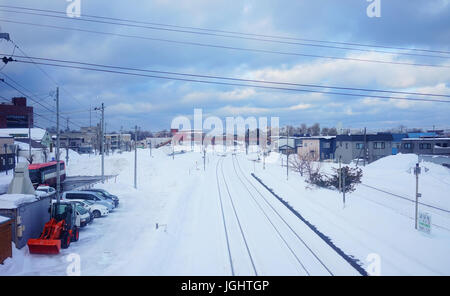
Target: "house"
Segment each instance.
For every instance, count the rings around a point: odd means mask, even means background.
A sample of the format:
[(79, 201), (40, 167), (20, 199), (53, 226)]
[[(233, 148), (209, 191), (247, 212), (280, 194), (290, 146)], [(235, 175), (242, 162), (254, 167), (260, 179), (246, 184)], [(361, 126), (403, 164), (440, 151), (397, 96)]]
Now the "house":
[(365, 160), (370, 163), (386, 156), (392, 155), (392, 145), (393, 139), (392, 134), (384, 133), (380, 133), (376, 134), (372, 134), (364, 135), (360, 134), (356, 135), (338, 135), (336, 138), (336, 146), (335, 159), (340, 160), (344, 163), (349, 163), (357, 159), (361, 162)]
[(275, 141), (272, 137), (272, 143), (276, 143), (278, 147), (278, 152), (286, 155), (287, 153), (290, 154), (296, 154), (297, 152), (298, 146), (299, 148), (302, 144), (302, 138), (298, 137), (290, 137), (286, 138), (286, 136), (281, 136), (276, 140)]
[(39, 143), (48, 148), (53, 148), (51, 147), (52, 143), (52, 140), (50, 135), (45, 129), (37, 128), (30, 128), (32, 129), (24, 128), (7, 128), (5, 129), (0, 129), (0, 137), (12, 137), (15, 139), (28, 139), (30, 138), (29, 133), (29, 129), (31, 132), (31, 139)]
[(406, 154), (429, 155), (450, 155), (450, 138), (439, 138), (407, 138), (403, 139), (401, 147), (400, 152)]
[(334, 158), (336, 147), (336, 137), (331, 137), (320, 136), (318, 137), (314, 137), (302, 138), (300, 144), (297, 148), (297, 152), (300, 156), (305, 155), (309, 155), (313, 160), (318, 161), (329, 160), (333, 160)]
[(404, 138), (408, 138), (408, 134), (404, 133), (393, 133), (392, 135), (393, 139), (392, 144), (392, 155), (396, 155), (400, 152), (402, 141)]

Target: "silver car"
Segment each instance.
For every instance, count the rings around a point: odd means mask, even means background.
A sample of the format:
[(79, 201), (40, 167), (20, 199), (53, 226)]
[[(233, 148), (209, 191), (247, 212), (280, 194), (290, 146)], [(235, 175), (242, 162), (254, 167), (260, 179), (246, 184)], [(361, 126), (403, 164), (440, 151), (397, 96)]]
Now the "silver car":
[(67, 200), (89, 200), (107, 207), (110, 212), (115, 208), (115, 206), (113, 202), (106, 199), (98, 193), (97, 192), (83, 191), (67, 191), (69, 192), (64, 192), (62, 196), (62, 199)]

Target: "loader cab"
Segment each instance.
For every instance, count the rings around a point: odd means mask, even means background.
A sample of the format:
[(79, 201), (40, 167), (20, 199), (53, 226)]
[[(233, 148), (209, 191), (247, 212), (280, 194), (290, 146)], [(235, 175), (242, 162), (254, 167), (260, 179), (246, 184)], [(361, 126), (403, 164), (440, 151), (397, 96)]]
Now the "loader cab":
[(58, 221), (65, 220), (68, 226), (68, 228), (72, 228), (73, 226), (80, 227), (80, 218), (77, 212), (76, 208), (74, 204), (70, 202), (59, 202), (61, 203), (54, 202), (52, 205), (51, 215), (54, 218)]

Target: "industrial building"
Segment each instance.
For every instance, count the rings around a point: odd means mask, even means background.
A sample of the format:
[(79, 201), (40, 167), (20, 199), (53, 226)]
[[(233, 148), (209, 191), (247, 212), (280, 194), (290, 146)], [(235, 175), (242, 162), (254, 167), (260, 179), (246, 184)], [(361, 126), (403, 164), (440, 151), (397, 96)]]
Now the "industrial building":
[(34, 122), (33, 115), (33, 107), (27, 106), (27, 99), (23, 97), (16, 97), (12, 99), (11, 103), (0, 103), (0, 128), (26, 128), (33, 127)]

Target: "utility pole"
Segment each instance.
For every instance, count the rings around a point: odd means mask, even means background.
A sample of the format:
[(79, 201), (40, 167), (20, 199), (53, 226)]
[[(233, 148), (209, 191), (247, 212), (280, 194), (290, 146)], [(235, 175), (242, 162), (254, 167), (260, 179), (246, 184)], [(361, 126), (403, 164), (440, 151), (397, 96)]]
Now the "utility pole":
[(204, 146), (203, 151), (203, 155), (204, 153), (203, 157), (204, 161), (203, 160), (204, 164), (204, 171), (206, 171), (206, 150)]
[(28, 120), (28, 124), (29, 140), (29, 159), (31, 163), (32, 153), (32, 149), (31, 132), (31, 121), (29, 116)]
[(104, 171), (104, 151), (105, 153), (104, 145), (105, 141), (104, 140), (104, 127), (105, 129), (104, 122), (104, 111), (105, 109), (104, 104), (103, 102), (100, 108), (96, 107), (94, 110), (98, 111), (99, 110), (102, 112), (100, 126), (101, 124), (100, 131), (100, 143), (101, 163), (101, 170), (102, 182), (103, 184), (105, 180)]
[(66, 165), (68, 165), (69, 159), (69, 140), (67, 137), (66, 144)]
[(57, 205), (59, 205), (60, 201), (60, 150), (60, 132), (59, 111), (59, 87), (57, 87), (56, 94), (56, 103), (57, 123), (57, 135), (56, 156), (56, 164), (57, 162), (56, 169), (56, 176), (57, 186), (56, 190), (57, 196)]
[(69, 141), (70, 143), (69, 134), (69, 130), (70, 132), (69, 125), (69, 118), (67, 118), (66, 127), (66, 133), (67, 131), (66, 139), (67, 137), (66, 142), (66, 165), (68, 165), (69, 159)]
[(150, 157), (152, 157), (152, 144), (151, 139), (149, 143)]
[(136, 124), (135, 129), (135, 155), (134, 172), (134, 188), (137, 189), (137, 142), (138, 136), (137, 138), (138, 128)]
[(435, 140), (436, 136), (435, 129), (435, 125), (433, 125), (433, 142), (432, 146), (433, 144), (432, 150), (432, 154), (435, 155)]
[(339, 192), (342, 192), (342, 176), (341, 161), (341, 156), (339, 156)]
[(419, 175), (421, 172), (421, 168), (419, 167), (419, 163), (416, 163), (416, 166), (414, 172), (416, 176), (416, 194), (415, 213), (415, 229), (418, 229), (418, 200), (421, 195), (418, 191), (419, 187)]
[(343, 182), (342, 186), (343, 190), (342, 189), (343, 195), (343, 206), (345, 209), (346, 198), (345, 193), (346, 195), (346, 173), (344, 173), (343, 175), (342, 173), (342, 178)]
[(364, 156), (363, 154), (364, 160), (363, 165), (365, 168), (366, 162), (367, 148), (366, 144), (367, 142), (367, 138), (366, 127), (364, 130)]
[(289, 159), (288, 161), (289, 155), (289, 128), (288, 126), (286, 127), (287, 131), (287, 137), (286, 144), (287, 142), (286, 149), (286, 155), (287, 169), (286, 174), (287, 172), (286, 178), (287, 176), (287, 180), (289, 180)]

